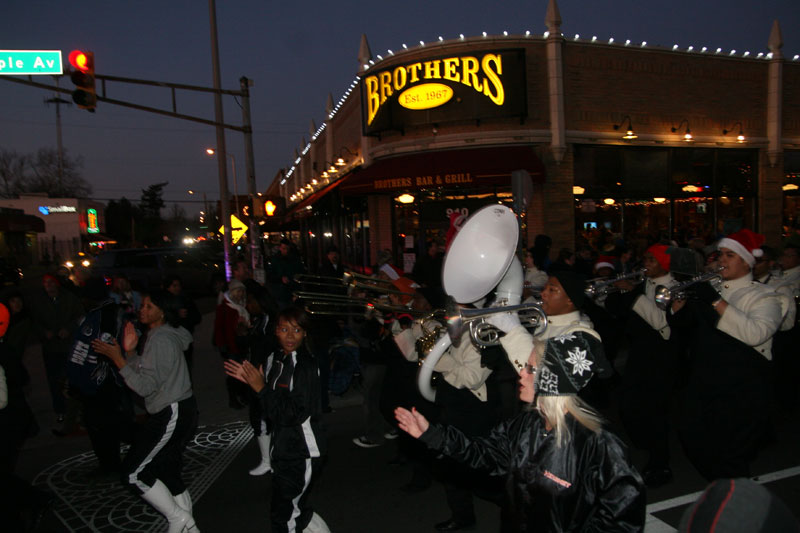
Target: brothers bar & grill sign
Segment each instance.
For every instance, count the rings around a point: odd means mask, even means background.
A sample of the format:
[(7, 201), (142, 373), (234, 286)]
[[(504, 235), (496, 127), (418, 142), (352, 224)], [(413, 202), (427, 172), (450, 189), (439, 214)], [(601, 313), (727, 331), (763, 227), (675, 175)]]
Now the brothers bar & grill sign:
[(439, 123), (516, 116), (523, 120), (527, 114), (525, 67), (525, 54), (522, 48), (438, 57), (389, 67), (364, 76), (362, 83), (363, 130), (366, 135), (374, 135), (387, 130), (403, 131), (405, 127)]

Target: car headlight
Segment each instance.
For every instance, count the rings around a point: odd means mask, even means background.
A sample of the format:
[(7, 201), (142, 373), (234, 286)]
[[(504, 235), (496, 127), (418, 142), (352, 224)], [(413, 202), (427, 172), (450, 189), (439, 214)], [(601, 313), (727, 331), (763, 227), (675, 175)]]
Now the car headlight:
[(72, 262), (70, 261), (65, 262), (65, 264), (66, 267), (71, 269), (74, 266)]

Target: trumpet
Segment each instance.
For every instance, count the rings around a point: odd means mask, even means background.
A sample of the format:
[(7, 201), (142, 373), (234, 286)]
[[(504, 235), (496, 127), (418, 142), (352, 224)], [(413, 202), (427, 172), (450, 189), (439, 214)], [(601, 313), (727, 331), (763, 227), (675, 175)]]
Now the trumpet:
[(469, 328), (471, 341), (477, 346), (482, 347), (495, 346), (499, 344), (500, 331), (494, 326), (485, 321), (486, 317), (494, 314), (508, 312), (517, 312), (521, 322), (527, 329), (532, 330), (535, 336), (546, 329), (548, 321), (547, 316), (539, 303), (531, 303), (480, 309), (470, 309), (460, 308), (451, 300), (447, 307), (447, 331), (453, 345), (458, 347), (465, 327)]
[(686, 298), (686, 291), (690, 286), (707, 281), (720, 281), (722, 278), (720, 272), (725, 268), (720, 266), (713, 270), (703, 274), (696, 276), (677, 285), (672, 287), (667, 287), (662, 285), (656, 286), (655, 297), (656, 305), (662, 310), (666, 310), (673, 301), (681, 300)]
[(642, 268), (627, 274), (620, 274), (613, 278), (604, 280), (594, 280), (589, 282), (584, 290), (585, 295), (589, 298), (594, 299), (605, 296), (611, 293), (622, 290), (614, 286), (617, 281), (629, 280), (633, 283), (638, 284), (644, 281), (647, 269)]

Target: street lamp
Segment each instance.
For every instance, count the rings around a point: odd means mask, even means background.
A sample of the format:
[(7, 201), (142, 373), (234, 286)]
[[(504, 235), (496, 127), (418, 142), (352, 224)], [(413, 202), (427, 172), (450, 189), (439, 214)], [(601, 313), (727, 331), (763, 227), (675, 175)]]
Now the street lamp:
[[(235, 205), (237, 216), (240, 216), (237, 182), (236, 171), (235, 157), (231, 152), (226, 154), (231, 158), (232, 168), (232, 174), (234, 187)], [(215, 155), (217, 151), (213, 148), (207, 148), (206, 153), (211, 156)]]

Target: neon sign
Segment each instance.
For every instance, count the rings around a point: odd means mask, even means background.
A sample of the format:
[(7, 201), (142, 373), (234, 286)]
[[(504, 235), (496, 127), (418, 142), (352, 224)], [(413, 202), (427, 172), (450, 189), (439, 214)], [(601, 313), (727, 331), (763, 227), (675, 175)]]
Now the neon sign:
[(87, 221), (88, 223), (87, 228), (87, 232), (94, 234), (99, 233), (99, 228), (97, 212), (95, 209), (87, 209)]

